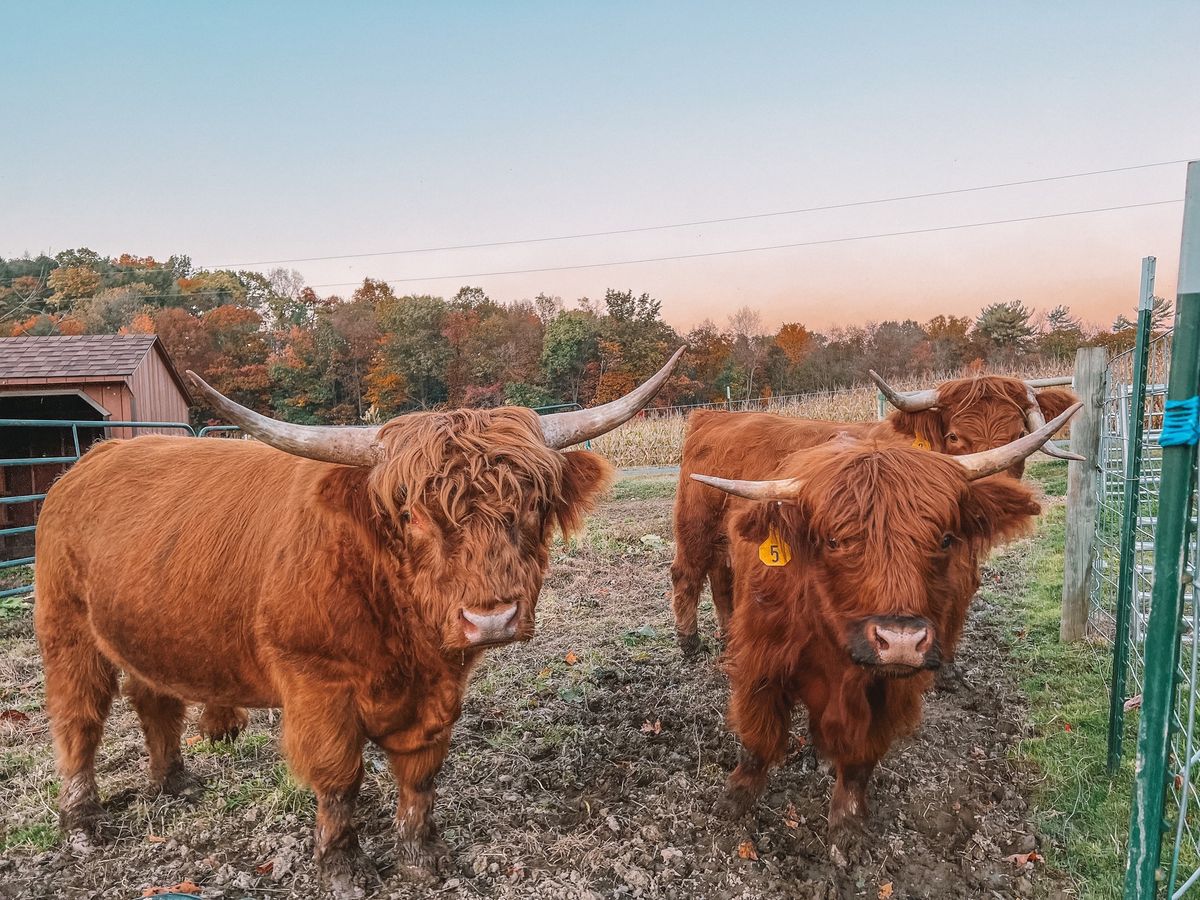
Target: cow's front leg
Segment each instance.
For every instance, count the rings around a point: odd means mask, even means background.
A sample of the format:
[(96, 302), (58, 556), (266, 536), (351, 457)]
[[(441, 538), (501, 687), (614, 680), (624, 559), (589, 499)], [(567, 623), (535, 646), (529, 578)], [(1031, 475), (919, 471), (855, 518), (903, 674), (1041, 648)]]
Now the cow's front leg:
[(729, 718), (742, 743), (743, 751), (738, 765), (728, 778), (724, 797), (717, 803), (716, 814), (727, 818), (739, 818), (747, 812), (765, 788), (770, 768), (785, 758), (792, 705), (780, 685), (735, 681), (732, 687)]
[(315, 694), (285, 700), (283, 719), (283, 741), (285, 753), (296, 775), (314, 788), (318, 802), (314, 836), (314, 856), (323, 883), (339, 898), (365, 897), (365, 888), (378, 879), (374, 867), (361, 851), (353, 819), (355, 803), (363, 775), (362, 748), (364, 741), (348, 697)]
[(874, 761), (856, 764), (847, 764), (840, 761), (836, 763), (836, 781), (832, 792), (829, 813), (829, 829), (831, 836), (851, 828), (860, 826), (865, 820), (868, 812), (866, 797), (866, 790), (875, 765)]
[(448, 850), (440, 839), (431, 814), (436, 795), (434, 781), (445, 760), (449, 745), (449, 729), (432, 741), (421, 746), (411, 748), (399, 740), (380, 742), (388, 755), (398, 790), (396, 817), (396, 838), (397, 862), (405, 875), (419, 879), (435, 876), (448, 859)]

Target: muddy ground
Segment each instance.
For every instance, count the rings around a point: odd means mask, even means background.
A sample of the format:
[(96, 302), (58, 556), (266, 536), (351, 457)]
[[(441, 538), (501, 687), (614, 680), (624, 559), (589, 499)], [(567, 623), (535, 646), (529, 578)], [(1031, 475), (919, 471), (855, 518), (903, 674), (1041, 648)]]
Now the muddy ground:
[[(722, 721), (727, 688), (714, 654), (685, 663), (674, 645), (667, 601), (672, 481), (660, 478), (621, 481), (573, 548), (558, 547), (538, 613), (538, 635), (531, 643), (494, 652), (476, 673), (440, 785), (435, 814), (455, 855), (454, 872), (435, 885), (416, 888), (391, 879), (390, 819), (395, 795), (383, 756), (368, 750), (368, 775), (358, 807), (364, 846), (386, 876), (379, 897), (587, 898), (1002, 898), (1075, 896), (1074, 889), (1035, 862), (1019, 868), (1004, 857), (1036, 847), (1025, 791), (1031, 778), (1012, 763), (1014, 743), (1027, 728), (1025, 708), (1002, 651), (1002, 610), (977, 598), (960, 655), (961, 684), (930, 697), (923, 728), (884, 760), (871, 787), (872, 814), (865, 838), (836, 866), (824, 836), (831, 779), (807, 745), (802, 715), (794, 722), (794, 751), (747, 822), (732, 825), (711, 814), (737, 750)], [(189, 726), (186, 758), (209, 786), (199, 803), (146, 795), (142, 741), (131, 709), (118, 700), (101, 753), (98, 778), (117, 836), (91, 853), (66, 845), (54, 825), (55, 778), (41, 694), (40, 665), (28, 615), (0, 621), (0, 710), (0, 784), (0, 897), (138, 897), (148, 888), (193, 881), (207, 898), (317, 896), (311, 853), (312, 796), (292, 780), (278, 752), (278, 713), (256, 712), (251, 729), (232, 746), (203, 743)], [(992, 562), (987, 576), (1005, 590), (1021, 589), (1011, 564), (1023, 552), (1020, 543)], [(711, 610), (705, 602), (702, 627), (712, 633)]]

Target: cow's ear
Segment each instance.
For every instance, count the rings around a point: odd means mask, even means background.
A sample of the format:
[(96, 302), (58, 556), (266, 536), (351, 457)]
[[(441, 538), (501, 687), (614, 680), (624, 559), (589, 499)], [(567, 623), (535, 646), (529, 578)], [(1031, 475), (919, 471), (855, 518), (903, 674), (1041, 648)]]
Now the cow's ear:
[(931, 449), (938, 452), (946, 452), (946, 443), (943, 436), (947, 426), (942, 419), (943, 411), (938, 409), (908, 413), (894, 410), (888, 417), (894, 429), (904, 437), (911, 446), (921, 449)]
[(1044, 418), (1049, 420), (1059, 415), (1072, 405), (1078, 401), (1078, 397), (1071, 391), (1063, 388), (1048, 388), (1036, 393), (1038, 404)]
[(988, 547), (994, 546), (1030, 531), (1041, 509), (1030, 486), (1003, 473), (969, 483), (962, 505), (963, 528), (966, 535)]
[(564, 460), (561, 491), (554, 514), (565, 537), (578, 530), (585, 516), (593, 507), (598, 497), (611, 485), (614, 475), (614, 470), (611, 464), (601, 456), (587, 451), (571, 451), (563, 454)]
[(732, 525), (735, 534), (742, 539), (754, 543), (760, 543), (766, 539), (774, 523), (771, 503), (760, 502), (747, 505), (737, 516)]

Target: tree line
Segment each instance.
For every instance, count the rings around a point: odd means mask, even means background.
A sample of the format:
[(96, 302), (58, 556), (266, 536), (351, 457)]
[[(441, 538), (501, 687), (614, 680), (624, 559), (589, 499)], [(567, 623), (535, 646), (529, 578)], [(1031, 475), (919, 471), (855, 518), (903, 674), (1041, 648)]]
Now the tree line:
[[(396, 294), (386, 282), (367, 278), (349, 297), (318, 295), (296, 271), (279, 268), (268, 272), (196, 270), (185, 255), (163, 261), (126, 254), (111, 259), (84, 248), (47, 256), (0, 259), (0, 334), (29, 335), (130, 333), (158, 335), (178, 368), (195, 370), (224, 393), (249, 406), (300, 423), (353, 423), (383, 420), (404, 411), (440, 406), (595, 404), (620, 396), (659, 367), (673, 348), (685, 342), (690, 350), (656, 402), (667, 406), (842, 388), (863, 382), (870, 367), (890, 378), (1018, 365), (1068, 365), (1079, 345), (1102, 344), (1115, 351), (1133, 345), (1133, 324), (1122, 315), (1106, 330), (1087, 326), (1064, 305), (1038, 315), (1017, 299), (989, 304), (974, 318), (940, 314), (926, 322), (894, 320), (817, 332), (796, 321), (768, 331), (759, 313), (745, 306), (720, 324), (707, 321), (682, 334), (661, 319), (661, 303), (647, 294), (609, 288), (602, 299), (579, 298), (572, 304), (545, 294), (514, 302), (496, 302), (479, 287), (463, 287), (450, 297)], [(1156, 330), (1170, 325), (1171, 305), (1156, 297), (1154, 312)]]

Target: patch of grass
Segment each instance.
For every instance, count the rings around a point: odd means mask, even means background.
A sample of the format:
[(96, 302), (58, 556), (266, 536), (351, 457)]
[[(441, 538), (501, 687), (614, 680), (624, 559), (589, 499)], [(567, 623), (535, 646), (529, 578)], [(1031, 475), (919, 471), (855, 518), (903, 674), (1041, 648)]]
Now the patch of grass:
[(1041, 484), (1047, 497), (1065, 497), (1067, 489), (1067, 478), (1068, 464), (1064, 461), (1041, 461), (1028, 465), (1028, 476)]
[(7, 832), (0, 841), (0, 849), (6, 852), (16, 849), (29, 849), (35, 852), (44, 852), (56, 846), (60, 839), (60, 832), (56, 826), (46, 823), (32, 823), (15, 827)]
[(640, 499), (645, 500), (650, 499), (669, 498), (674, 496), (677, 484), (677, 476), (661, 476), (628, 478), (617, 481), (612, 487), (610, 496), (612, 500)]
[(247, 777), (232, 784), (224, 790), (219, 800), (225, 812), (252, 809), (260, 810), (268, 821), (278, 815), (286, 813), (305, 814), (315, 810), (315, 795), (293, 777), (285, 762), (278, 762), (260, 776)]
[[(994, 598), (1007, 607), (1009, 614), (1009, 648), (1030, 703), (1034, 734), (1021, 742), (1017, 753), (1041, 775), (1032, 793), (1033, 824), (1054, 843), (1043, 849), (1049, 864), (1067, 873), (1080, 887), (1080, 897), (1089, 900), (1116, 900), (1122, 896), (1123, 867), (1132, 789), (1132, 746), (1136, 731), (1135, 717), (1127, 717), (1125, 763), (1113, 779), (1106, 772), (1106, 752), (1110, 663), (1108, 648), (1085, 644), (1059, 643), (1066, 510), (1058, 504), (1049, 510), (1029, 554), (1010, 553), (1008, 563), (1020, 566), (1024, 589)], [(1052, 494), (1059, 464), (1031, 467), (1031, 476), (1051, 480), (1046, 493)]]
[(0, 619), (14, 618), (26, 614), (32, 607), (32, 594), (18, 595), (0, 598)]
[(36, 761), (32, 754), (11, 750), (0, 753), (0, 781), (11, 779), (30, 771), (34, 768)]

